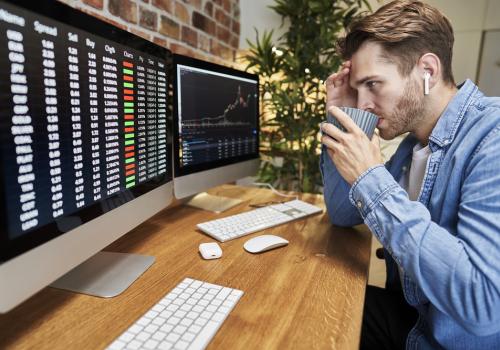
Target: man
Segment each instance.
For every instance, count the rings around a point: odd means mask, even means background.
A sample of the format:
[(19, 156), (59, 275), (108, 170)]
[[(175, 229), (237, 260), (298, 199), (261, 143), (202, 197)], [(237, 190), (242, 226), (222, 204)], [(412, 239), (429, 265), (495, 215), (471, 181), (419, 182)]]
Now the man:
[[(327, 79), (327, 108), (348, 130), (344, 133), (331, 124), (323, 124), (323, 147), (321, 166), (324, 182), (324, 196), (332, 223), (341, 226), (351, 226), (364, 222), (383, 245), (388, 275), (385, 289), (368, 286), (363, 319), (361, 348), (387, 349), (392, 348), (424, 349), (428, 348), (477, 349), (500, 349), (500, 98), (486, 98), (470, 80), (456, 88), (451, 69), (453, 31), (449, 22), (437, 9), (418, 1), (394, 1), (353, 24), (338, 45), (342, 57), (346, 60), (341, 69)], [(383, 165), (377, 135), (370, 141), (365, 135), (338, 106), (349, 106), (371, 111), (379, 116), (378, 128), (381, 138), (390, 139), (405, 133), (409, 133), (389, 162)]]

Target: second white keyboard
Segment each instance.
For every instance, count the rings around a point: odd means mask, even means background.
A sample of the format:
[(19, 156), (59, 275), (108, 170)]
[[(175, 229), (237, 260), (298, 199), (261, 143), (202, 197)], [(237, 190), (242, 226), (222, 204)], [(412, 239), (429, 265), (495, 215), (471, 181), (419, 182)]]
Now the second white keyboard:
[(188, 278), (186, 278), (131, 326), (109, 346), (106, 350), (137, 349), (204, 349), (208, 344), (242, 295), (242, 291)]
[(323, 211), (322, 209), (306, 202), (296, 199), (285, 203), (272, 205), (252, 210), (239, 214), (198, 224), (198, 228), (212, 237), (222, 242), (237, 238), (258, 231), (312, 215)]

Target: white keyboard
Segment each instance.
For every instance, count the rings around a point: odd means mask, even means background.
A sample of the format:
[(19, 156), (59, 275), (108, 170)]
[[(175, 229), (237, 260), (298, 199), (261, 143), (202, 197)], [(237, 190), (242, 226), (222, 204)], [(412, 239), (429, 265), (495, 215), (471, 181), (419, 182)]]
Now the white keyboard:
[(208, 344), (242, 295), (242, 291), (187, 278), (186, 278), (139, 319), (111, 344), (106, 348), (112, 350), (127, 349), (204, 349)]
[(198, 228), (212, 237), (222, 242), (237, 238), (251, 233), (275, 226), (318, 213), (322, 212), (322, 209), (313, 205), (297, 199), (280, 204), (271, 205), (231, 216), (202, 223), (197, 225)]

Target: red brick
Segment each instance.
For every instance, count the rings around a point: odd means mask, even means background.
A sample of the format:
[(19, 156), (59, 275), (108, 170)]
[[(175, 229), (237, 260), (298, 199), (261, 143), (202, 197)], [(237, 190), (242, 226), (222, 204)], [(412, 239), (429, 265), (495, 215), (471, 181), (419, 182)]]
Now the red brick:
[(231, 47), (235, 48), (236, 49), (240, 48), (239, 47), (239, 36), (233, 35), (231, 35), (231, 38), (229, 44), (230, 42)]
[(214, 55), (224, 59), (231, 60), (232, 60), (234, 56), (233, 51), (231, 48), (220, 43), (215, 40), (211, 40), (211, 48), (210, 52)]
[(140, 17), (139, 22), (142, 27), (155, 31), (156, 31), (158, 22), (158, 18), (157, 13), (141, 7), (140, 10)]
[(222, 0), (222, 6), (227, 13), (231, 13), (231, 1), (229, 0)]
[(216, 9), (215, 14), (215, 21), (219, 24), (221, 24), (229, 28), (231, 24), (231, 18), (227, 15), (220, 9)]
[(181, 54), (181, 55), (194, 56), (194, 51), (191, 49), (183, 45), (172, 43), (170, 46), (170, 50), (174, 53)]
[(83, 0), (83, 4), (84, 3), (98, 9), (103, 9), (103, 0)]
[(188, 44), (191, 46), (196, 48), (198, 44), (198, 40), (197, 33), (196, 31), (186, 26), (182, 26), (182, 40), (183, 42)]
[(196, 11), (193, 11), (192, 16), (192, 23), (195, 28), (202, 30), (209, 34), (213, 36), (215, 35), (216, 25), (215, 27), (215, 22), (207, 17)]
[(230, 41), (231, 33), (225, 28), (221, 26), (217, 26), (217, 38), (218, 38), (225, 43), (229, 43)]
[(233, 19), (232, 24), (232, 32), (235, 34), (239, 35), (240, 33), (240, 22)]
[(130, 26), (129, 31), (130, 32), (149, 41), (150, 41), (151, 37), (150, 34), (147, 33), (140, 30), (136, 29)]
[(237, 1), (232, 4), (232, 17), (235, 18), (240, 18), (240, 9), (239, 2)]
[(190, 22), (190, 17), (188, 9), (187, 10), (186, 6), (179, 2), (176, 2), (175, 5), (175, 17), (181, 21), (187, 24), (191, 23)]
[(178, 40), (180, 36), (180, 25), (175, 21), (167, 17), (163, 16), (161, 16), (160, 26), (159, 31), (160, 33), (170, 37)]
[(173, 6), (174, 0), (153, 0), (153, 5), (158, 8), (166, 11), (173, 14)]
[(108, 8), (110, 13), (123, 19), (126, 21), (133, 23), (137, 23), (137, 7), (136, 3), (129, 0), (109, 0)]
[(199, 33), (198, 36), (198, 48), (206, 52), (210, 52), (211, 39), (206, 35)]
[(127, 27), (124, 25), (109, 18), (109, 17), (101, 15), (101, 14), (93, 12), (94, 11), (89, 11), (85, 9), (80, 9), (81, 11), (86, 13), (101, 20), (110, 24), (121, 29), (126, 30), (127, 30)]
[(186, 3), (191, 5), (197, 9), (201, 9), (201, 5), (202, 1), (200, 0), (182, 0)]
[(204, 10), (205, 14), (206, 14), (211, 17), (213, 16), (213, 3), (208, 1), (205, 3), (205, 7)]
[(158, 37), (154, 37), (153, 40), (153, 42), (160, 46), (161, 46), (166, 48), (168, 44), (167, 45), (167, 41), (163, 39)]

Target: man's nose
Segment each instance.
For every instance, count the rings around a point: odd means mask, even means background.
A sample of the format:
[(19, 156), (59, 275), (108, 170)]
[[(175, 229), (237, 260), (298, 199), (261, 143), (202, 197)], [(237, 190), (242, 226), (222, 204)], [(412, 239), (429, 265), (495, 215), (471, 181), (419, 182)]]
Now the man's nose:
[(359, 94), (358, 93), (358, 97), (357, 108), (360, 109), (372, 112), (374, 108), (374, 104), (372, 100), (367, 98), (365, 98)]

